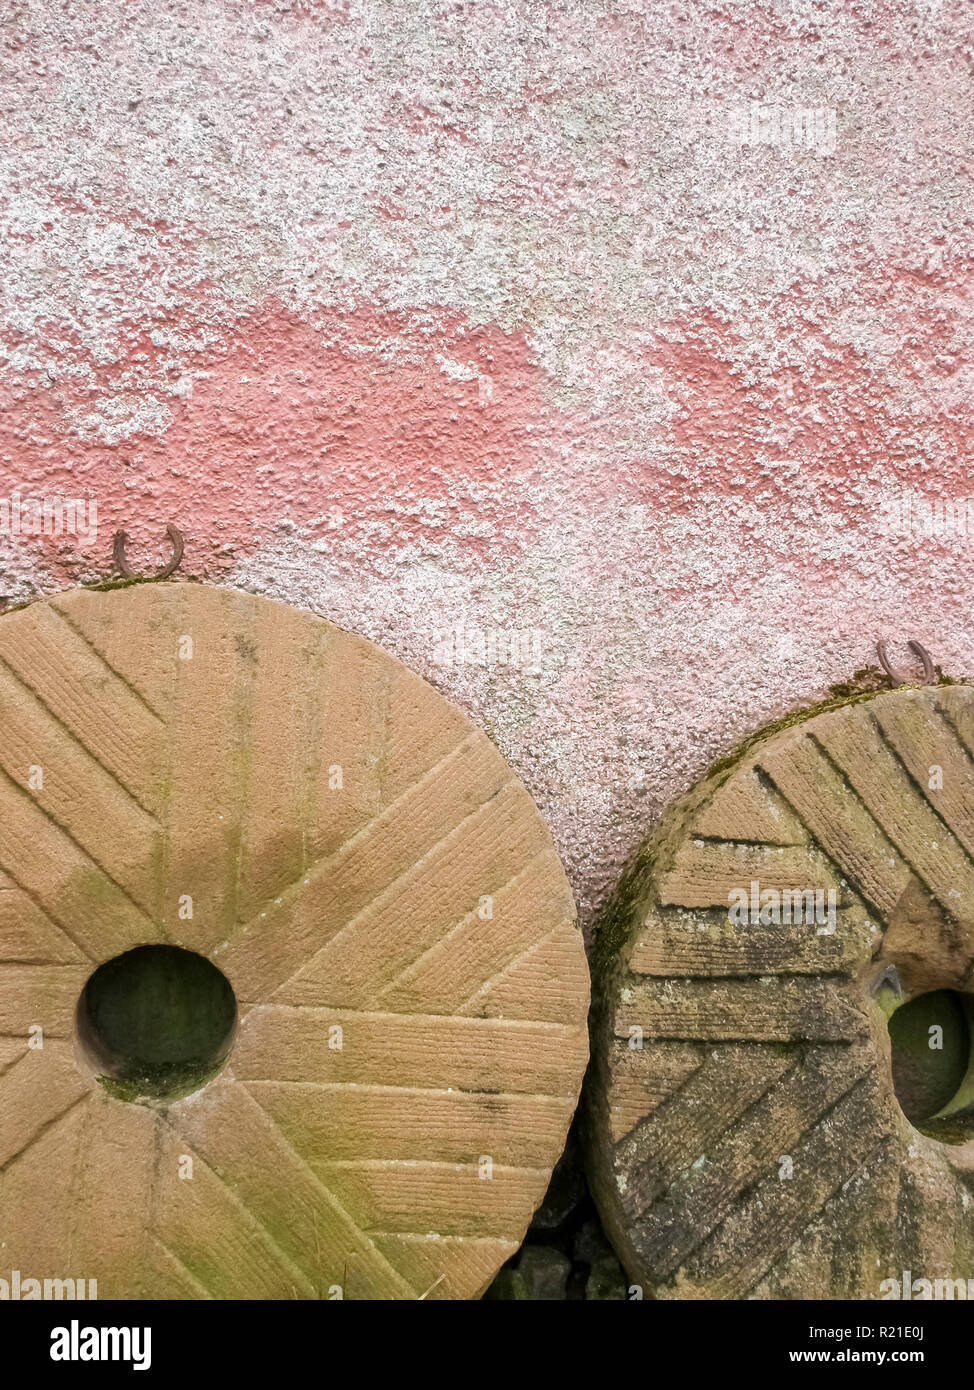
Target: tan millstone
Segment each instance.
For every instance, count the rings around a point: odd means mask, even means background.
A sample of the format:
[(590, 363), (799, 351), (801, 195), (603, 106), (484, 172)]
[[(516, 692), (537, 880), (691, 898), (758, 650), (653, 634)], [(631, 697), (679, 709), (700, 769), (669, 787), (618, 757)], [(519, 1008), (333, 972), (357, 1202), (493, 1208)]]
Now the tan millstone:
[[(476, 1297), (519, 1244), (564, 1142), (587, 1057), (588, 972), (566, 879), (532, 799), (484, 735), (431, 687), (369, 643), (313, 616), (230, 590), (177, 583), (68, 593), (0, 619), (0, 1278), (16, 1267), (23, 1276), (97, 1278), (99, 1297), (329, 1298)], [(228, 1061), (216, 1078), (185, 1099), (135, 1104), (102, 1087), (75, 1036), (76, 1001), (95, 966), (136, 946), (166, 942), (205, 955), (227, 975), (238, 1000), (238, 1030)]]
[[(974, 1068), (944, 1110), (913, 1128), (894, 1098), (886, 1015), (919, 994), (946, 989), (967, 994), (974, 968), (974, 689), (955, 686), (891, 692), (831, 708), (758, 740), (675, 807), (633, 862), (606, 913), (597, 939), (593, 1055), (584, 1116), (591, 1179), (605, 1222), (633, 1280), (654, 1298), (878, 1298), (882, 1281), (912, 1269), (914, 1276), (974, 1278)], [(792, 919), (753, 916), (765, 890), (833, 892), (834, 918)], [(747, 896), (747, 917), (730, 911)]]

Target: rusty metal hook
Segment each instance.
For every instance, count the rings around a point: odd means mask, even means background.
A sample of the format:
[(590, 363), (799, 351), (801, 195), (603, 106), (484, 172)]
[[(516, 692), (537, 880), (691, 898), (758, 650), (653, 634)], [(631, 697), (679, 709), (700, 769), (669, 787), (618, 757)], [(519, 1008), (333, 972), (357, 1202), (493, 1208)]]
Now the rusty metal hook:
[(909, 640), (908, 646), (920, 660), (923, 668), (924, 683), (931, 684), (936, 683), (936, 675), (933, 660), (927, 649), (915, 640)]
[[(877, 641), (876, 647), (877, 657), (882, 668), (892, 682), (894, 688), (910, 683), (906, 677), (892, 666), (888, 654), (886, 640)], [(920, 661), (923, 669), (923, 680), (925, 684), (936, 684), (936, 674), (932, 658), (928, 650), (916, 640), (910, 640), (907, 645)]]
[[(167, 533), (173, 548), (173, 557), (153, 578), (157, 580), (166, 579), (177, 570), (183, 558), (184, 546), (183, 536), (177, 527), (171, 523), (167, 525)], [(125, 553), (125, 546), (129, 538), (124, 530), (120, 530), (115, 533), (113, 548), (114, 563), (124, 578), (138, 578), (128, 564)]]

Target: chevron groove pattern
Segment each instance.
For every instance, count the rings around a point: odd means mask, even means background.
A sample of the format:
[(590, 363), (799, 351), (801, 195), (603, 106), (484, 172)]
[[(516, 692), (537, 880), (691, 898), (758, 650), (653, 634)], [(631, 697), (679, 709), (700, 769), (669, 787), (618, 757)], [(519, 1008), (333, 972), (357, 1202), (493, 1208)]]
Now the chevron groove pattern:
[[(595, 1189), (602, 1213), (633, 1278), (657, 1298), (878, 1297), (881, 1280), (904, 1269), (974, 1273), (974, 1231), (963, 1155), (974, 1146), (931, 1145), (907, 1123), (891, 1092), (885, 1020), (869, 997), (868, 982), (893, 963), (907, 997), (937, 989), (968, 989), (974, 965), (974, 689), (954, 686), (892, 692), (834, 709), (752, 745), (740, 762), (671, 813), (656, 842), (662, 846), (621, 888), (606, 917), (617, 925), (613, 951), (601, 947), (587, 1123)], [(833, 922), (731, 916), (732, 893), (751, 895), (752, 883), (763, 891), (833, 891)], [(815, 1246), (814, 1262), (801, 1264), (807, 1241)]]
[[(0, 1228), (14, 1266), (98, 1278), (99, 1297), (278, 1298), (474, 1298), (519, 1243), (563, 1145), (587, 1059), (587, 966), (565, 877), (533, 802), (487, 739), (426, 684), (368, 643), (313, 617), (236, 592), (174, 582), (103, 593), (79, 591), (10, 614), (0, 622)], [(238, 998), (238, 1034), (224, 1072), (196, 1095), (158, 1109), (113, 1099), (81, 1067), (73, 1045), (75, 1003), (93, 966), (139, 944), (166, 941), (209, 956), (227, 975)], [(44, 1049), (27, 1049), (28, 1030), (43, 1027)], [(28, 767), (43, 768), (43, 786), (29, 786)]]

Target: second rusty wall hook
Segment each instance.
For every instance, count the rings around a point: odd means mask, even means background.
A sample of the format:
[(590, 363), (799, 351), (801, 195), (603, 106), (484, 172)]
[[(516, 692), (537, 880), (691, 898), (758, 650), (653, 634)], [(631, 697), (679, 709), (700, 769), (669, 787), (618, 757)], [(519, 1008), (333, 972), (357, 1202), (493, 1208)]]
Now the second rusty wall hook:
[[(894, 688), (902, 685), (911, 683), (908, 678), (893, 667), (889, 659), (886, 640), (877, 641), (876, 647), (877, 657), (882, 668), (893, 684)], [(907, 645), (920, 661), (923, 669), (923, 683), (928, 684), (935, 684), (937, 679), (932, 657), (926, 648), (916, 640), (910, 640)]]

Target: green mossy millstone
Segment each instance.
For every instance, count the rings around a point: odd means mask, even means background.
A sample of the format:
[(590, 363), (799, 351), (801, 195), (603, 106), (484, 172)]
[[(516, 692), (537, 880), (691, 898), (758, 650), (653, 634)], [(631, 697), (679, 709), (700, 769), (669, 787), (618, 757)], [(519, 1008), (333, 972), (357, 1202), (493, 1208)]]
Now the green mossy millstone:
[(426, 682), (370, 643), (307, 612), (207, 583), (122, 581), (100, 590), (72, 590), (2, 615), (0, 633), (0, 1231), (9, 1268), (57, 1272), (70, 1249), (73, 1269), (97, 1280), (100, 1298), (428, 1300), (477, 1298), (520, 1244), (564, 1145), (588, 1056), (589, 971), (569, 885), (538, 807), (489, 739)]
[[(855, 689), (756, 734), (676, 805), (632, 859), (599, 925), (593, 959), (592, 1059), (582, 1106), (590, 1182), (607, 1230), (629, 1274), (647, 1298), (880, 1298), (883, 1282), (907, 1269), (928, 1275), (974, 1276), (974, 1092), (964, 994), (974, 973), (974, 690), (962, 683), (881, 692)], [(934, 1022), (944, 1023), (944, 1046), (933, 1056), (909, 1045)], [(894, 1091), (894, 1047), (905, 1104), (919, 1128), (911, 1124)], [(920, 996), (934, 996), (935, 1018), (924, 1016)]]

